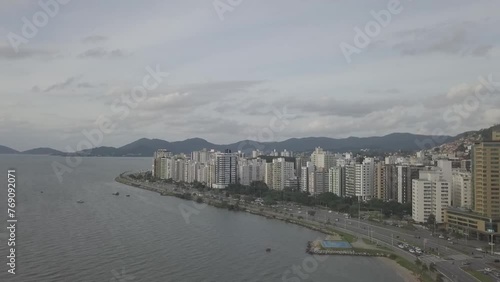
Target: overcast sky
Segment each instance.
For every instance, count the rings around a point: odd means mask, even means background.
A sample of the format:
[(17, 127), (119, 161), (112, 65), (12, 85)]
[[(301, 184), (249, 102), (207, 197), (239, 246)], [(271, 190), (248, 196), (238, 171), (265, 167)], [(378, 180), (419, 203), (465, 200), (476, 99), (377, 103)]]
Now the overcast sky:
[[(31, 37), (20, 44), (17, 54), (8, 39), (9, 34), (23, 35), (23, 16), (32, 22), (33, 15), (43, 10), (36, 1), (3, 0), (0, 4), (0, 144), (20, 150), (46, 146), (62, 150), (86, 138), (81, 131), (97, 129), (96, 120), (105, 116), (116, 124), (113, 131), (105, 134), (101, 145), (121, 146), (143, 137), (174, 141), (197, 137), (216, 143), (229, 143), (248, 138), (261, 141), (278, 141), (294, 137), (322, 136), (337, 137), (383, 135), (396, 132), (456, 134), (468, 130), (488, 127), (500, 121), (500, 102), (498, 91), (493, 88), (479, 100), (473, 95), (481, 77), (497, 82), (495, 87), (500, 88), (500, 1), (419, 1), (401, 0), (398, 14), (393, 13), (389, 22), (373, 33), (369, 43), (351, 55), (349, 64), (340, 47), (342, 42), (355, 46), (355, 27), (362, 29), (375, 18), (370, 11), (387, 10), (389, 1), (367, 1), (244, 0), (225, 12), (222, 4), (239, 1), (219, 0), (216, 10), (213, 0), (124, 1), (73, 0), (64, 5), (60, 4), (57, 13)], [(141, 86), (148, 66), (170, 74), (156, 89), (148, 92), (145, 100), (134, 104), (128, 111), (117, 112), (113, 105), (123, 96), (128, 97), (134, 87)]]

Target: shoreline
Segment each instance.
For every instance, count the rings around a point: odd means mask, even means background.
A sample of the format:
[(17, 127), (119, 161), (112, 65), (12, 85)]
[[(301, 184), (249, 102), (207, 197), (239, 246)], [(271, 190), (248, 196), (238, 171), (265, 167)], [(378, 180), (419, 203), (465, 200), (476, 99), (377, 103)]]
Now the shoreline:
[[(341, 236), (352, 245), (356, 243), (362, 239), (355, 233), (356, 235), (337, 230), (335, 226), (329, 227), (319, 226), (319, 223), (306, 222), (302, 220), (294, 218), (290, 218), (286, 216), (244, 205), (240, 211), (261, 216), (270, 219), (274, 219), (297, 225), (311, 230), (319, 232), (325, 235), (334, 235), (336, 234)], [(402, 278), (404, 282), (408, 282), (419, 281), (417, 276), (409, 269), (400, 264), (394, 259), (392, 258), (393, 252), (389, 251), (391, 255), (386, 251), (376, 248), (372, 249), (358, 248), (353, 248), (359, 251), (367, 251), (371, 253), (375, 251), (381, 253), (387, 254), (387, 256), (375, 256), (371, 255), (367, 256), (375, 259), (379, 259), (392, 269)], [(169, 196), (191, 201), (196, 203), (196, 199), (187, 199), (182, 197), (183, 193), (175, 193), (164, 190), (160, 188), (152, 187), (144, 183), (138, 184), (129, 179), (123, 177), (124, 173), (114, 179), (117, 182), (129, 186), (157, 193), (161, 196)], [(226, 209), (225, 207), (221, 207), (219, 202), (216, 203), (211, 201), (206, 202), (204, 198), (204, 203), (213, 207)]]
[(416, 275), (410, 270), (402, 266), (395, 261), (389, 258), (385, 257), (376, 257), (374, 258), (381, 261), (391, 269), (399, 276), (403, 279), (404, 282), (410, 282), (419, 281), (417, 275)]

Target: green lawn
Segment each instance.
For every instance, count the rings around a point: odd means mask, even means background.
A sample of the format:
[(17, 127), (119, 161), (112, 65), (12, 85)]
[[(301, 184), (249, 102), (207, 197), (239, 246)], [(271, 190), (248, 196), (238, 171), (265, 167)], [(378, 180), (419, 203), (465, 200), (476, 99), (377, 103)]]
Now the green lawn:
[(362, 238), (362, 241), (366, 244), (371, 245), (375, 245), (375, 243), (366, 238)]
[(480, 281), (485, 282), (493, 282), (494, 280), (489, 276), (481, 272), (470, 269), (463, 269), (467, 272), (476, 278)]
[(422, 281), (427, 282), (432, 282), (435, 280), (430, 276), (429, 272), (422, 272), (421, 268), (420, 268), (414, 263), (400, 257), (396, 257), (395, 261), (400, 265), (408, 269), (414, 273), (423, 273), (422, 276)]
[(336, 233), (343, 237), (343, 239), (350, 243), (352, 243), (356, 241), (357, 239), (357, 237), (347, 233), (339, 231), (333, 228), (329, 227), (326, 228), (326, 229)]

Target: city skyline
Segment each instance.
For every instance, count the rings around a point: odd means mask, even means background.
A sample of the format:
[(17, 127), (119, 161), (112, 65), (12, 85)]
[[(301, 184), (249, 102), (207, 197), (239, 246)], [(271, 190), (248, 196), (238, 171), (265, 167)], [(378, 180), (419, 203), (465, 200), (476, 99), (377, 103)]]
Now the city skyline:
[[(489, 80), (488, 94), (497, 94), (500, 80), (495, 68), (500, 61), (498, 42), (498, 3), (490, 1), (459, 1), (436, 3), (401, 1), (387, 24), (362, 48), (356, 45), (357, 28), (363, 29), (383, 11), (387, 10), (390, 1), (373, 1), (361, 3), (318, 3), (314, 5), (301, 1), (263, 2), (243, 1), (221, 15), (212, 2), (199, 3), (151, 1), (147, 3), (89, 1), (84, 4), (74, 1), (59, 5), (56, 13), (28, 39), (23, 34), (24, 17), (31, 22), (36, 12), (45, 11), (37, 2), (10, 1), (1, 3), (0, 51), (2, 95), (5, 101), (0, 104), (0, 131), (3, 145), (24, 149), (33, 148), (41, 141), (58, 149), (76, 145), (83, 137), (82, 131), (95, 128), (97, 119), (104, 115), (117, 121), (116, 128), (106, 135), (101, 146), (118, 146), (142, 137), (181, 140), (196, 136), (218, 143), (229, 143), (273, 132), (272, 142), (295, 137), (322, 136), (340, 138), (350, 136), (379, 136), (394, 132), (454, 135), (468, 130), (486, 127), (496, 123), (500, 117), (498, 96), (493, 95), (477, 100), (475, 87)], [(166, 73), (156, 88), (148, 92), (147, 99), (130, 107), (130, 112), (110, 110), (114, 101), (143, 83), (143, 79), (151, 70)], [(360, 49), (346, 59), (341, 43), (345, 43)], [(16, 54), (12, 44), (12, 34), (25, 37)], [(270, 126), (277, 117), (285, 120)], [(114, 22), (107, 21), (112, 13)]]

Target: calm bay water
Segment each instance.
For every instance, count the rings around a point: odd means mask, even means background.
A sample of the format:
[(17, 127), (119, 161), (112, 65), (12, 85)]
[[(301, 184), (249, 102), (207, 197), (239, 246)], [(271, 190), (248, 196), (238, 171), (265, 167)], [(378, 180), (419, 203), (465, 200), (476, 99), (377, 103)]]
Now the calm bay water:
[[(312, 258), (304, 253), (307, 241), (323, 237), (320, 233), (290, 224), (244, 213), (236, 213), (210, 207), (203, 208), (199, 214), (191, 216), (187, 224), (179, 208), (182, 204), (193, 207), (193, 203), (175, 198), (162, 197), (155, 193), (130, 187), (114, 182), (114, 178), (123, 171), (150, 169), (151, 163), (150, 158), (84, 158), (82, 163), (74, 172), (65, 174), (60, 184), (51, 167), (53, 161), (65, 162), (63, 157), (0, 155), (0, 211), (1, 215), (0, 230), (0, 281), (181, 281), (287, 281), (282, 279), (284, 273), (295, 265), (303, 265), (304, 260)], [(402, 279), (380, 260), (360, 257), (328, 257), (304, 280), (293, 274), (288, 275), (290, 282), (305, 281), (402, 281)], [(7, 236), (6, 173), (9, 168), (17, 169), (17, 212), (18, 216), (17, 241), (17, 260), (16, 275), (7, 274)], [(264, 252), (267, 247), (272, 247), (272, 253)], [(113, 192), (119, 192), (120, 196), (112, 196)], [(77, 200), (84, 200), (84, 204), (78, 204)]]

